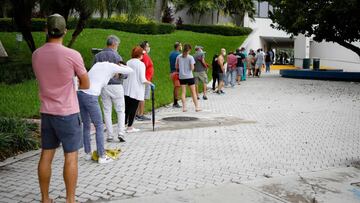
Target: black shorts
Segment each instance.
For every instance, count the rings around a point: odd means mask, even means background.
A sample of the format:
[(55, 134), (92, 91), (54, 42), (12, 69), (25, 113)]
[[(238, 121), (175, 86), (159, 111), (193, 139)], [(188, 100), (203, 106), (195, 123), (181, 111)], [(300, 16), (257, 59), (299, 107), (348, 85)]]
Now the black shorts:
[(62, 146), (65, 153), (69, 153), (77, 151), (83, 146), (82, 124), (81, 119), (79, 113), (66, 116), (58, 116), (46, 114), (41, 114), (41, 149), (55, 149), (59, 147), (60, 143), (62, 143)]
[(190, 78), (188, 79), (180, 79), (180, 84), (182, 85), (186, 85), (190, 86), (195, 84), (195, 79), (194, 78)]

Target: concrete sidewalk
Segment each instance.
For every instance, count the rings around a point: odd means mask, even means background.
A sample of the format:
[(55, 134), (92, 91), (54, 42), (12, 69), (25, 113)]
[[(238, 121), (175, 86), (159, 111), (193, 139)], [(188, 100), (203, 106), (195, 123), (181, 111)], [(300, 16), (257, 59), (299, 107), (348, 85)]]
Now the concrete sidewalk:
[[(84, 151), (80, 149), (79, 164), (79, 174), (77, 192), (77, 200), (81, 202), (94, 201), (104, 201), (146, 197), (162, 194), (208, 188), (225, 187), (231, 183), (240, 183), (249, 188), (246, 182), (293, 176), (306, 173), (347, 167), (360, 160), (360, 141), (359, 137), (360, 127), (360, 83), (354, 83), (288, 79), (279, 77), (278, 71), (270, 74), (262, 74), (262, 78), (250, 78), (239, 86), (225, 89), (226, 95), (219, 95), (209, 92), (208, 96), (209, 100), (199, 100), (203, 112), (196, 113), (192, 103), (188, 101), (188, 112), (184, 113), (179, 109), (165, 107), (157, 110), (156, 132), (151, 131), (151, 122), (136, 122), (134, 126), (143, 130), (138, 133), (126, 134), (126, 143), (106, 143), (107, 148), (121, 147), (120, 159), (104, 166), (84, 159)], [(7, 162), (0, 167), (0, 202), (39, 202), (40, 198), (37, 176), (37, 165), (39, 157), (36, 152), (15, 162)], [(58, 202), (64, 202), (65, 190), (62, 174), (64, 160), (62, 149), (59, 149), (53, 162), (50, 196)], [(196, 121), (181, 122), (173, 123), (162, 119), (174, 116), (197, 117)]]
[(346, 202), (349, 203), (355, 203), (360, 202), (360, 170), (355, 168), (341, 168), (309, 173), (305, 173), (294, 176), (275, 178), (257, 181), (253, 181), (241, 184), (229, 183), (221, 185), (216, 187), (185, 191), (179, 192), (175, 192), (152, 196), (139, 198), (135, 198), (127, 200), (118, 200), (110, 201), (107, 203), (146, 203), (150, 202), (163, 203), (182, 203), (186, 202), (197, 203), (217, 203), (221, 202), (232, 203), (281, 203), (285, 202), (334, 203)]

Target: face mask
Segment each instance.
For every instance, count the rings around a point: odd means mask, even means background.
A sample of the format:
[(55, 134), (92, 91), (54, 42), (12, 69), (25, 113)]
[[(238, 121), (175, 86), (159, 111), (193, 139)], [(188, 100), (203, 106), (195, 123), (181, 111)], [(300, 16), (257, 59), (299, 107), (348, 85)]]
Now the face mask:
[(147, 47), (146, 50), (147, 53), (150, 53), (150, 49), (151, 51), (150, 47)]

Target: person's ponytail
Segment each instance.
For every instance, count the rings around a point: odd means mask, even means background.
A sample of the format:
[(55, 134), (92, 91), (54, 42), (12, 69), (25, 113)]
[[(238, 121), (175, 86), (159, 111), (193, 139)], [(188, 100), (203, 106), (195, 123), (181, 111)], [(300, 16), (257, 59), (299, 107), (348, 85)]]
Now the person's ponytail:
[(189, 51), (192, 49), (190, 44), (184, 44), (183, 48), (182, 55), (183, 58), (187, 57)]

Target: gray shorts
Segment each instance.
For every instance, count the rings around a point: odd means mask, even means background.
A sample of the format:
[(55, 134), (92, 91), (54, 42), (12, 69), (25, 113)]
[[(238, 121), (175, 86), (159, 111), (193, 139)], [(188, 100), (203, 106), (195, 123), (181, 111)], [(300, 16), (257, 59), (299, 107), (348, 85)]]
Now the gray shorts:
[(241, 66), (236, 68), (237, 74), (237, 76), (242, 76), (243, 74), (243, 68), (245, 68)]
[(219, 81), (224, 81), (225, 77), (225, 74), (223, 73), (218, 73), (219, 77)]
[(145, 87), (145, 93), (144, 98), (145, 100), (149, 100), (151, 97), (151, 89), (150, 85), (146, 84)]
[(41, 114), (41, 143), (42, 149), (55, 149), (59, 147), (60, 143), (62, 143), (62, 146), (65, 153), (69, 153), (77, 151), (83, 146), (82, 124), (80, 114), (76, 113), (71, 115), (65, 116), (58, 116), (47, 114)]

